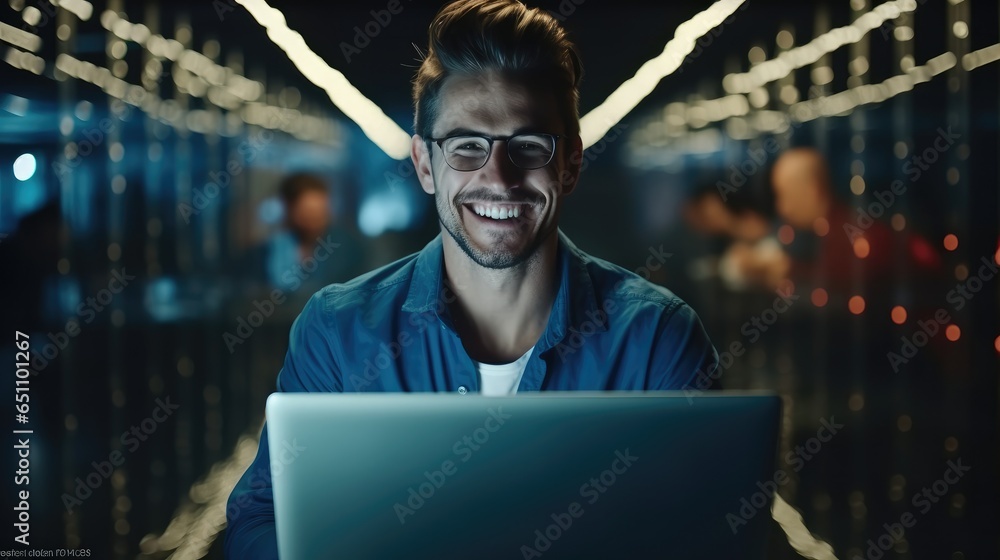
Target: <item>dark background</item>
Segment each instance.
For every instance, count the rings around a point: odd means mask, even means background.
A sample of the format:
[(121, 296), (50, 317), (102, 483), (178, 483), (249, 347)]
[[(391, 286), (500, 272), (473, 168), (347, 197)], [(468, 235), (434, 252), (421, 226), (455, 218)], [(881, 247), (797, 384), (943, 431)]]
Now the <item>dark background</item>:
[[(247, 342), (230, 350), (223, 340), (267, 293), (266, 280), (245, 258), (276, 229), (274, 190), (281, 176), (297, 169), (320, 173), (333, 185), (337, 223), (354, 252), (332, 274), (311, 280), (322, 286), (419, 250), (438, 230), (432, 206), (411, 175), (391, 180), (404, 166), (386, 156), (302, 74), (242, 7), (224, 2), (96, 2), (87, 22), (51, 5), (13, 1), (0, 7), (0, 21), (41, 36), (42, 76), (0, 63), (0, 215), (5, 345), (13, 329), (30, 332), (33, 349), (42, 350), (76, 313), (76, 305), (106, 288), (112, 271), (124, 270), (135, 278), (32, 378), (32, 543), (39, 548), (91, 548), (97, 558), (221, 557), (225, 497), (253, 454), (264, 408), (285, 351), (289, 326), (313, 288), (293, 291)], [(911, 507), (910, 497), (942, 476), (950, 459), (973, 467), (885, 556), (895, 558), (997, 558), (998, 285), (994, 279), (961, 311), (951, 314), (962, 335), (952, 342), (940, 335), (897, 373), (884, 354), (918, 329), (915, 324), (893, 325), (887, 308), (872, 303), (862, 314), (848, 313), (844, 300), (817, 307), (807, 294), (724, 373), (726, 389), (772, 389), (784, 395), (788, 417), (782, 436), (783, 451), (805, 442), (830, 415), (847, 426), (780, 489), (816, 537), (831, 544), (838, 558), (855, 558)], [(563, 214), (562, 229), (584, 250), (635, 271), (655, 247), (674, 254), (652, 279), (675, 291), (697, 310), (720, 351), (744, 337), (740, 326), (772, 304), (772, 292), (734, 289), (718, 278), (693, 275), (691, 265), (720, 254), (720, 242), (691, 232), (680, 217), (683, 203), (698, 187), (724, 180), (768, 134), (734, 138), (722, 122), (662, 142), (636, 134), (662, 118), (667, 104), (722, 97), (722, 76), (749, 68), (748, 51), (757, 45), (772, 59), (779, 30), (793, 30), (795, 46), (858, 17), (851, 3), (754, 1), (625, 117), (626, 134), (595, 155)], [(895, 146), (903, 141), (911, 154), (930, 146), (942, 126), (960, 134), (959, 144), (910, 186), (893, 211), (905, 217), (907, 231), (928, 240), (940, 257), (941, 283), (925, 283), (904, 262), (876, 286), (866, 280), (864, 263), (856, 263), (855, 295), (882, 294), (909, 309), (950, 308), (945, 294), (984, 258), (998, 258), (997, 133), (1000, 79), (997, 62), (966, 72), (959, 66), (885, 102), (858, 107), (848, 114), (813, 120), (778, 138), (782, 147), (818, 146), (829, 162), (837, 195), (851, 207), (865, 207), (903, 171)], [(115, 100), (90, 83), (57, 77), (53, 62), (62, 51), (105, 68), (114, 64), (111, 34), (100, 25), (101, 12), (110, 8), (168, 37), (191, 36), (188, 45), (266, 84), (265, 102), (322, 118), (333, 132), (329, 142), (310, 142), (245, 124), (232, 137), (169, 126)], [(413, 128), (410, 85), (436, 4), (402, 1), (403, 10), (348, 63), (341, 49), (385, 2), (362, 1), (336, 7), (310, 2), (273, 2), (312, 49), (406, 130)], [(576, 5), (568, 1), (529, 3), (562, 14), (585, 64), (580, 113), (584, 115), (663, 49), (679, 25), (710, 5), (706, 2), (663, 3), (587, 0)], [(914, 39), (903, 44), (886, 27), (863, 37), (870, 65), (862, 80), (874, 84), (899, 73), (900, 53), (911, 52), (916, 65), (949, 50), (961, 54), (998, 43), (1000, 22), (995, 1), (923, 1), (912, 17)], [(168, 397), (180, 407), (69, 515), (60, 498), (123, 445), (120, 437)], [(270, 137), (203, 212), (185, 218), (182, 208), (229, 161), (240, 161), (240, 143)], [(835, 77), (820, 89), (830, 94), (847, 88), (853, 46), (844, 46), (787, 80), (806, 98), (815, 65), (830, 65)], [(225, 111), (177, 90), (167, 61), (158, 94), (192, 110)], [(125, 81), (140, 85), (149, 53), (127, 41)], [(61, 175), (68, 144), (89, 141), (95, 150)], [(37, 171), (26, 182), (15, 179), (12, 164), (24, 152), (37, 157)], [(766, 201), (771, 157), (746, 186)], [(775, 523), (772, 558), (798, 558)], [(26, 4), (55, 15), (29, 26), (22, 18)], [(863, 163), (864, 193), (849, 190), (856, 162)], [(950, 28), (957, 17), (969, 23), (969, 37), (959, 42)], [(776, 86), (770, 86), (767, 110), (784, 111)], [(28, 223), (23, 219), (51, 201), (59, 208)], [(956, 251), (941, 246), (947, 233), (959, 237)], [(63, 23), (71, 29), (70, 41), (56, 38)], [(807, 245), (789, 248), (806, 259), (812, 256)], [(104, 118), (111, 131), (94, 140)], [(8, 452), (3, 472), (15, 470)], [(7, 479), (4, 504), (15, 487)], [(117, 141), (125, 156), (112, 158)]]

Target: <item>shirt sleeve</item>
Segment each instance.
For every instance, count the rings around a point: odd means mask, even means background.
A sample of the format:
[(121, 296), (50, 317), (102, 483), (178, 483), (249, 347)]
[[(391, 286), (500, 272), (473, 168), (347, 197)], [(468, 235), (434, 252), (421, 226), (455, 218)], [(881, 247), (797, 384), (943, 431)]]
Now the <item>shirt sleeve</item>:
[(691, 395), (707, 390), (721, 390), (719, 363), (719, 355), (710, 340), (699, 318), (692, 308), (684, 303), (680, 303), (672, 312), (668, 313), (661, 319), (654, 349), (651, 356), (652, 366), (652, 390), (679, 390)]
[[(226, 511), (227, 525), (224, 546), (225, 558), (235, 560), (278, 560), (267, 430), (266, 422), (260, 437), (257, 456), (234, 488), (229, 498)], [(334, 335), (324, 303), (325, 290), (321, 290), (310, 299), (291, 327), (289, 347), (277, 381), (277, 390), (284, 392), (341, 392), (342, 382), (335, 360)]]

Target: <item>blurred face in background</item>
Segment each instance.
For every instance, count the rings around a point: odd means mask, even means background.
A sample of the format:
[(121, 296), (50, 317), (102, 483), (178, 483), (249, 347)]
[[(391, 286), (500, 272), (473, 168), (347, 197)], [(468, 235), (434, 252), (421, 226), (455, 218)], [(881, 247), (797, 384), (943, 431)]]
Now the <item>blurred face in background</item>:
[[(435, 142), (427, 143), (415, 135), (413, 145), (418, 171), (422, 163), (421, 150), (429, 150), (429, 173), (418, 173), (423, 189), (433, 195), (441, 226), (471, 260), (483, 267), (497, 269), (513, 267), (526, 261), (557, 228), (560, 204), (576, 185), (579, 164), (570, 164), (568, 155), (573, 146), (579, 147), (579, 137), (567, 138), (554, 95), (550, 92), (531, 91), (527, 85), (491, 72), (472, 76), (451, 76), (442, 86), (440, 115), (432, 128), (434, 139), (468, 133), (493, 137), (527, 133), (544, 133), (558, 135), (550, 163), (536, 169), (524, 169), (515, 165), (508, 155), (508, 143), (495, 140), (490, 156), (482, 168), (471, 171), (458, 171), (447, 164), (444, 150)], [(533, 149), (530, 143), (522, 143), (517, 149)]]
[(303, 191), (290, 205), (287, 209), (287, 226), (302, 241), (314, 241), (325, 233), (331, 222), (331, 214), (330, 197), (328, 193), (317, 189), (309, 189)]
[(795, 228), (804, 230), (811, 229), (817, 219), (825, 216), (828, 204), (829, 191), (828, 180), (825, 169), (825, 163), (819, 154), (810, 150), (801, 149), (790, 151), (780, 157), (773, 169), (771, 178), (775, 196), (775, 209), (781, 218)]

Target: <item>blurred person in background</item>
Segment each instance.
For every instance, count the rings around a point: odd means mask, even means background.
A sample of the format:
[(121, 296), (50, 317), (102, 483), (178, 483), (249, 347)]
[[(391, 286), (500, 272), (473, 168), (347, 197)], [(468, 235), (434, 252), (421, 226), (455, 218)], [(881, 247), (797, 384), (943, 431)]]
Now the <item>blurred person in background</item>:
[(307, 297), (329, 283), (346, 280), (363, 271), (362, 254), (359, 238), (349, 225), (342, 221), (340, 209), (334, 207), (330, 190), (323, 178), (315, 174), (299, 172), (283, 178), (278, 190), (284, 213), (284, 227), (267, 239), (265, 254), (265, 272), (270, 284), (283, 290), (299, 292)]
[[(227, 317), (245, 317), (262, 306), (269, 320), (264, 328), (273, 328), (276, 341), (284, 338), (290, 325), (310, 296), (332, 282), (344, 281), (360, 273), (365, 267), (362, 239), (337, 203), (325, 179), (313, 173), (298, 172), (285, 176), (279, 183), (276, 194), (282, 209), (280, 227), (276, 228), (261, 242), (249, 248), (232, 267), (233, 281), (239, 287), (228, 304)], [(273, 377), (273, 370), (267, 374)]]
[(738, 270), (748, 281), (770, 287), (776, 286), (786, 279), (827, 290), (832, 295), (847, 296), (856, 291), (856, 269), (861, 271), (861, 283), (871, 289), (880, 290), (879, 296), (885, 296), (893, 275), (901, 263), (909, 267), (919, 276), (940, 274), (941, 258), (925, 239), (909, 230), (898, 240), (891, 228), (880, 220), (862, 218), (857, 208), (836, 200), (826, 159), (817, 149), (802, 147), (784, 152), (772, 168), (771, 179), (775, 197), (775, 208), (779, 218), (794, 230), (785, 242), (786, 248), (780, 251), (743, 254), (738, 261)]
[(685, 205), (684, 212), (685, 222), (695, 231), (713, 238), (717, 246), (714, 254), (694, 260), (689, 267), (690, 276), (698, 280), (717, 277), (731, 290), (740, 291), (755, 287), (738, 268), (741, 263), (754, 258), (764, 260), (781, 250), (772, 230), (773, 202), (769, 199), (748, 186), (726, 194), (725, 200), (716, 185), (706, 184), (699, 188)]

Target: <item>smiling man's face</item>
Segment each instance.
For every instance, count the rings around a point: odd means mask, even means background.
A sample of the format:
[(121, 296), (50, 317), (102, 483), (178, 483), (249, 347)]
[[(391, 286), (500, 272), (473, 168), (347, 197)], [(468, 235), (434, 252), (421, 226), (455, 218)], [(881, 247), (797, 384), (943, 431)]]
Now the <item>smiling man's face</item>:
[[(556, 231), (561, 200), (576, 186), (579, 164), (571, 164), (569, 156), (574, 148), (579, 149), (578, 138), (568, 138), (553, 94), (533, 92), (523, 84), (491, 73), (472, 76), (454, 76), (447, 79), (441, 89), (439, 116), (433, 127), (433, 138), (444, 138), (460, 132), (495, 137), (526, 133), (541, 133), (559, 135), (551, 162), (541, 168), (528, 170), (515, 166), (508, 155), (507, 142), (495, 141), (489, 159), (482, 168), (472, 171), (457, 171), (446, 163), (444, 153), (437, 143), (430, 143), (430, 167), (421, 167), (422, 161), (415, 161), (423, 190), (433, 195), (442, 227), (471, 260), (483, 267), (497, 269), (512, 267), (524, 262)], [(414, 136), (414, 153), (429, 149), (424, 140)]]

